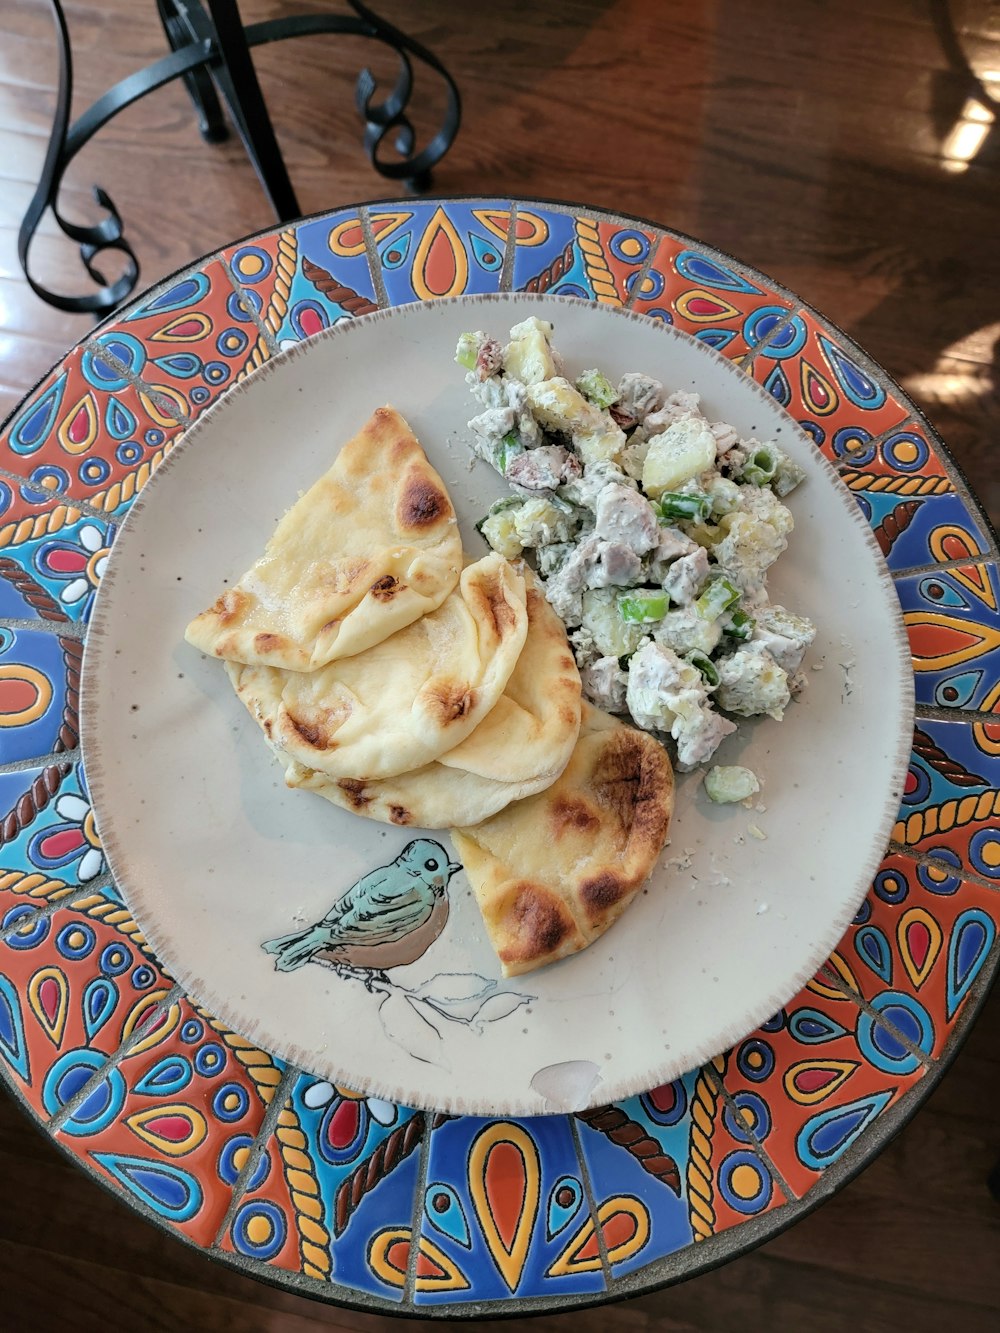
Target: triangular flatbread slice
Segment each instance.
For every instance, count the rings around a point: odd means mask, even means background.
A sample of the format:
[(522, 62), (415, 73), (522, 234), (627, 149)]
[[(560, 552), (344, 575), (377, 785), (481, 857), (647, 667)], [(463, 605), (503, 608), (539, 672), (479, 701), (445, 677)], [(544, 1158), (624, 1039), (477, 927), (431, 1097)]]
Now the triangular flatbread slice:
[(261, 558), (207, 610), (195, 618), (186, 630), (187, 641), (207, 654), (236, 662), (307, 672), (368, 649), (437, 608), (456, 585), (462, 568), (461, 540), (453, 506), (442, 481), (404, 419), (392, 407), (379, 408), (358, 435), (345, 444), (331, 467), (281, 519)]
[(479, 825), (453, 829), (452, 838), (476, 896), (490, 940), (500, 960), (504, 977), (529, 971), (583, 949), (604, 933), (625, 910), (649, 875), (666, 840), (673, 807), (673, 776), (667, 753), (654, 738), (585, 704), (580, 737), (563, 775), (544, 792), (515, 803)]
[(387, 778), (430, 763), (465, 738), (486, 717), (504, 691), (520, 655), (527, 631), (524, 578), (501, 556), (492, 553), (464, 569), (457, 586), (437, 609), (366, 651), (306, 673), (232, 663), (225, 666), (240, 697), (269, 740), (301, 764), (335, 778)]

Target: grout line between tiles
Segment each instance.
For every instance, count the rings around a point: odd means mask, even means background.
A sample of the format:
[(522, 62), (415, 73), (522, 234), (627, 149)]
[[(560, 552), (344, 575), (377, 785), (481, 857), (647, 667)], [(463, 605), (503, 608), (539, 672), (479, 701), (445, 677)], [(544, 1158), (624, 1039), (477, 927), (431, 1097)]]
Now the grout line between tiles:
[(753, 1150), (768, 1169), (788, 1203), (796, 1203), (797, 1197), (754, 1132), (745, 1122), (734, 1099), (725, 1086), (720, 1073), (714, 1064), (710, 1062), (704, 1066), (707, 1077), (714, 1084), (719, 1095), (730, 1110), (735, 1120), (742, 1125)]
[(635, 301), (641, 293), (641, 288), (654, 261), (664, 238), (664, 233), (656, 231), (652, 237), (647, 255), (639, 269), (631, 275), (631, 284), (628, 289), (622, 308), (626, 310), (632, 309)]
[[(78, 499), (59, 489), (50, 490), (34, 483), (29, 478), (0, 467), (0, 478), (13, 482), (20, 488), (26, 488), (37, 494), (43, 499), (59, 500), (67, 510), (105, 522), (121, 523), (106, 511), (97, 508), (84, 499)], [(35, 521), (28, 515), (17, 525), (31, 524)], [(33, 540), (33, 536), (29, 533), (21, 540)], [(47, 535), (39, 532), (38, 536)]]
[[(15, 921), (0, 929), (0, 943), (19, 933), (28, 926), (32, 926), (40, 920), (51, 916), (58, 910), (64, 908), (72, 908), (95, 893), (103, 896), (103, 889), (115, 887), (114, 880), (110, 872), (106, 872), (90, 881), (84, 886), (65, 885), (57, 898), (40, 903), (29, 895), (25, 895), (22, 904), (14, 904), (10, 911), (14, 907), (23, 905), (36, 909), (28, 915), (22, 915)], [(47, 881), (51, 883), (63, 883), (60, 881)]]
[(0, 775), (27, 771), (35, 767), (50, 767), (64, 762), (72, 764), (78, 762), (80, 758), (80, 748), (75, 746), (72, 750), (53, 751), (46, 754), (8, 762), (0, 765)]
[(428, 1111), (418, 1112), (422, 1118), (424, 1127), (420, 1145), (417, 1177), (410, 1221), (411, 1232), (402, 1297), (402, 1305), (412, 1307), (414, 1303), (417, 1264), (419, 1259), (422, 1224), (423, 1201), (428, 1182), (431, 1139), (435, 1126), (436, 1113)]
[(59, 637), (67, 637), (85, 640), (88, 626), (80, 622), (70, 621), (58, 621), (42, 619), (38, 620), (11, 618), (1, 618), (0, 626), (14, 630), (38, 630)]
[(162, 1014), (170, 1009), (183, 995), (183, 988), (175, 983), (149, 1013), (145, 1020), (134, 1029), (114, 1054), (108, 1056), (81, 1088), (55, 1113), (44, 1124), (49, 1135), (55, 1135), (106, 1078), (109, 1072), (128, 1056), (130, 1050), (148, 1036), (151, 1027)]
[(890, 841), (887, 848), (887, 853), (899, 855), (927, 868), (938, 870), (945, 866), (954, 875), (989, 890), (1000, 893), (1000, 882), (992, 880), (967, 866), (956, 867), (949, 861), (895, 841)]
[(301, 1071), (293, 1066), (287, 1066), (265, 1111), (260, 1127), (255, 1135), (246, 1159), (235, 1181), (230, 1200), (216, 1235), (209, 1248), (219, 1250), (247, 1190), (247, 1186), (269, 1142), (274, 1135), (280, 1115), (290, 1100), (291, 1090)]
[(896, 571), (890, 571), (892, 578), (896, 580), (920, 574), (931, 574), (941, 571), (965, 568), (973, 564), (986, 564), (995, 563), (987, 552), (930, 564), (923, 564), (909, 567)]
[(960, 721), (973, 724), (977, 723), (988, 724), (996, 721), (996, 715), (991, 713), (984, 713), (974, 709), (950, 708), (936, 705), (917, 703), (915, 707), (915, 716), (926, 721)]
[(69, 906), (68, 900), (72, 895), (66, 894), (57, 900), (38, 905), (30, 899), (26, 898), (24, 905), (37, 908), (31, 913), (20, 916), (17, 920), (0, 929), (0, 944), (29, 926), (34, 926), (40, 921), (53, 915), (59, 908)]
[(774, 327), (766, 339), (749, 350), (746, 356), (739, 365), (740, 370), (749, 375), (758, 356), (764, 354), (768, 348), (775, 340), (792, 322), (798, 312), (793, 306), (786, 314)]
[(567, 1117), (577, 1159), (584, 1193), (593, 1222), (606, 1288), (610, 1291), (614, 1277), (608, 1254), (606, 1240), (598, 1213), (598, 1209), (579, 1129), (579, 1124), (575, 1115), (571, 1114)]
[(387, 309), (391, 304), (388, 299), (381, 269), (381, 262), (370, 221), (368, 207), (364, 205), (359, 208), (359, 219), (363, 235), (370, 276), (375, 294), (377, 306), (381, 309)]
[(843, 996), (851, 1001), (885, 1030), (928, 1070), (932, 1068), (935, 1062), (934, 1058), (926, 1054), (899, 1029), (859, 993), (855, 991), (835, 972), (831, 971), (823, 975), (823, 983), (842, 992)]
[(220, 255), (220, 264), (233, 289), (240, 307), (248, 317), (257, 329), (259, 338), (263, 340), (271, 357), (278, 353), (278, 344), (272, 332), (263, 320), (251, 301), (247, 298), (245, 289), (239, 281), (232, 269), (229, 261)]
[(517, 200), (508, 200), (509, 206), (509, 220), (504, 249), (500, 278), (499, 291), (503, 293), (510, 293), (513, 288), (514, 270), (516, 257), (517, 239), (516, 234), (518, 210)]

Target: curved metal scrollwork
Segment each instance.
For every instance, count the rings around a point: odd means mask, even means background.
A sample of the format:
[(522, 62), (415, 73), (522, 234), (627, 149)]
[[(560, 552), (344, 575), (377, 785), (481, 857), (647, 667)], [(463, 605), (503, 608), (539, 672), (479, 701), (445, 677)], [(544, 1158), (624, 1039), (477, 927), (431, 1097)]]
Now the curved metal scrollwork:
[[(99, 314), (113, 309), (133, 290), (138, 279), (139, 269), (137, 258), (124, 238), (122, 221), (110, 198), (102, 188), (94, 186), (95, 200), (109, 215), (102, 221), (88, 226), (71, 223), (58, 210), (58, 195), (63, 174), (71, 158), (66, 152), (72, 89), (72, 61), (68, 30), (59, 0), (50, 0), (59, 43), (59, 59), (57, 104), (41, 176), (18, 232), (18, 259), (27, 281), (36, 295), (49, 304), (66, 312)], [(81, 296), (65, 296), (52, 292), (31, 276), (29, 268), (29, 253), (32, 240), (43, 215), (49, 207), (62, 232), (77, 243), (88, 275), (101, 286), (97, 292)], [(125, 272), (113, 283), (108, 284), (94, 262), (106, 250), (118, 251), (126, 256)]]
[[(108, 216), (89, 226), (71, 223), (58, 212), (58, 197), (64, 172), (77, 153), (111, 118), (140, 98), (175, 79), (183, 77), (200, 116), (202, 133), (211, 141), (224, 136), (219, 102), (222, 98), (281, 221), (291, 221), (299, 212), (247, 52), (249, 48), (275, 41), (320, 34), (347, 34), (376, 40), (398, 53), (399, 73), (393, 89), (376, 101), (377, 81), (368, 67), (357, 78), (355, 101), (365, 125), (364, 146), (373, 167), (386, 178), (405, 181), (415, 191), (429, 186), (431, 170), (450, 148), (460, 125), (461, 107), (457, 86), (436, 55), (357, 0), (347, 0), (357, 17), (317, 14), (293, 16), (242, 26), (235, 0), (207, 0), (208, 11), (196, 0), (155, 0), (172, 48), (171, 53), (118, 83), (70, 125), (73, 70), (69, 34), (60, 0), (49, 0), (58, 40), (59, 77), (56, 108), (41, 177), (18, 231), (18, 259), (30, 287), (43, 301), (66, 312), (105, 315), (132, 293), (140, 276), (137, 257), (123, 235), (123, 221), (106, 192), (95, 186), (94, 197)], [(29, 273), (29, 251), (41, 219), (49, 208), (63, 233), (79, 245), (82, 264), (99, 289), (85, 296), (68, 296), (49, 290)], [(407, 114), (414, 85), (412, 56), (444, 79), (448, 99), (441, 126), (422, 148), (417, 149), (415, 130)], [(98, 268), (99, 256), (109, 250), (126, 256), (124, 272), (109, 283)], [(388, 140), (399, 159), (387, 160), (381, 148)]]

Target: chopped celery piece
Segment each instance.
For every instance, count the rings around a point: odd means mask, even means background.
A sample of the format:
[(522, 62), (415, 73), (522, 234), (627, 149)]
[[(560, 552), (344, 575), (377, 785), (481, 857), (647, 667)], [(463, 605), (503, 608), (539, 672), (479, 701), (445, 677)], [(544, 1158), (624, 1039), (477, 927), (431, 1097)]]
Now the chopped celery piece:
[(576, 380), (576, 388), (592, 403), (599, 408), (606, 409), (619, 400), (619, 394), (607, 378), (598, 369), (591, 369), (582, 373)]
[(662, 620), (669, 607), (669, 596), (661, 590), (650, 590), (636, 589), (618, 598), (619, 613), (623, 621), (630, 623), (652, 623)]
[(727, 578), (723, 577), (710, 582), (694, 604), (699, 615), (704, 619), (714, 621), (725, 611), (738, 602), (740, 595), (739, 591)]
[(707, 655), (700, 651), (696, 650), (686, 654), (686, 660), (699, 671), (707, 683), (709, 687), (716, 687), (719, 682), (719, 675), (715, 666)]
[(749, 640), (752, 636), (755, 626), (755, 620), (743, 610), (737, 609), (731, 615), (725, 631), (729, 636), (744, 641)]
[(760, 784), (755, 774), (748, 768), (738, 765), (731, 766), (714, 766), (705, 774), (704, 785), (705, 791), (710, 800), (716, 803), (726, 803), (742, 801), (760, 792)]
[(690, 493), (665, 493), (659, 497), (657, 504), (661, 518), (669, 523), (673, 523), (679, 520), (696, 521), (707, 519), (711, 513), (712, 503), (708, 495), (698, 492)]
[(460, 365), (469, 370), (475, 369), (479, 350), (479, 341), (474, 333), (462, 333), (459, 338), (456, 350), (455, 361)]
[(777, 460), (773, 451), (764, 445), (755, 449), (749, 456), (742, 470), (742, 478), (746, 481), (758, 486), (765, 485), (774, 478), (777, 467)]

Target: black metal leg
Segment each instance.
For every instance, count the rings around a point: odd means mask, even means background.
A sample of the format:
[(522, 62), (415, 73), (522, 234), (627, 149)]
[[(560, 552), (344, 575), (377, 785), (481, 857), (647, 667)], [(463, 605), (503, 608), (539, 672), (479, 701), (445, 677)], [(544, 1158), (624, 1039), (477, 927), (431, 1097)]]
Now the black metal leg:
[[(380, 103), (373, 100), (377, 84), (369, 69), (362, 69), (356, 84), (356, 104), (365, 124), (364, 145), (374, 168), (385, 177), (403, 181), (412, 191), (427, 188), (432, 167), (449, 149), (460, 126), (460, 94), (449, 73), (433, 53), (385, 21), (358, 0), (347, 0), (357, 17), (314, 14), (271, 20), (243, 27), (235, 0), (207, 0), (207, 11), (198, 0), (155, 0), (172, 52), (113, 86), (71, 125), (72, 63), (68, 31), (60, 0), (50, 0), (58, 45), (59, 81), (53, 125), (39, 183), (18, 232), (18, 260), (29, 284), (42, 301), (65, 311), (105, 315), (125, 299), (138, 283), (138, 261), (123, 235), (122, 220), (105, 192), (95, 186), (95, 198), (107, 215), (101, 222), (84, 226), (67, 221), (57, 209), (62, 174), (79, 151), (114, 116), (140, 98), (179, 77), (185, 80), (207, 139), (224, 137), (227, 131), (219, 96), (225, 103), (278, 218), (288, 222), (299, 215), (299, 206), (273, 130), (249, 52), (253, 47), (275, 41), (321, 34), (348, 34), (378, 41), (397, 52), (400, 69), (395, 85)], [(39, 222), (48, 208), (65, 234), (78, 243), (84, 268), (100, 289), (90, 295), (69, 297), (47, 290), (29, 274), (29, 250)], [(422, 149), (417, 149), (413, 128), (406, 114), (413, 87), (411, 55), (445, 80), (448, 101), (441, 127)], [(125, 272), (110, 284), (96, 265), (101, 252), (113, 250), (126, 256)], [(387, 139), (400, 159), (386, 162), (380, 151)]]
[[(206, 142), (215, 143), (228, 139), (229, 131), (218, 96), (209, 74), (201, 67), (196, 67), (183, 76), (185, 85), (198, 114), (200, 134)], [(157, 8), (166, 35), (172, 50), (176, 51), (184, 48), (200, 36), (189, 19), (187, 7), (182, 0), (156, 0)]]
[(279, 147), (252, 61), (246, 35), (235, 0), (206, 0), (217, 37), (213, 73), (263, 188), (280, 221), (289, 221), (301, 215), (297, 199)]

